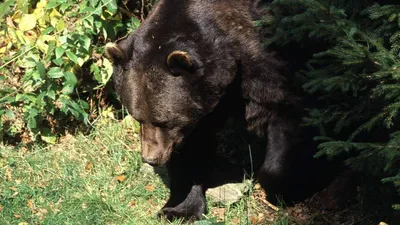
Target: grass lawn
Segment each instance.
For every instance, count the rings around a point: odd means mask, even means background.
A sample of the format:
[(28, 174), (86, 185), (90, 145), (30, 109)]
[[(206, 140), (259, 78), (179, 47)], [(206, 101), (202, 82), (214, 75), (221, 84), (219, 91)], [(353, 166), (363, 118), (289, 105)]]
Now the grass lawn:
[[(108, 118), (97, 120), (94, 130), (88, 135), (79, 134), (75, 136), (68, 135), (62, 138), (59, 144), (45, 147), (34, 145), (30, 148), (22, 147), (0, 146), (0, 224), (140, 224), (183, 224), (179, 220), (172, 223), (155, 218), (157, 212), (168, 199), (169, 191), (158, 176), (140, 172), (141, 160), (138, 142), (137, 126), (128, 121), (121, 122)], [(199, 225), (218, 224), (265, 224), (264, 215), (265, 207), (255, 200), (251, 193), (237, 203), (230, 206), (222, 206), (209, 201), (209, 210), (208, 219), (194, 223)], [(284, 216), (270, 224), (288, 224), (288, 218)]]

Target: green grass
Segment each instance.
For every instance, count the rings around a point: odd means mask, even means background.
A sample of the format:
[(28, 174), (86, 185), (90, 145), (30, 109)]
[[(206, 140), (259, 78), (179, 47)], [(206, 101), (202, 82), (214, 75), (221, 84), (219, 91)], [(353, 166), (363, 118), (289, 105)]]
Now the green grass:
[[(0, 224), (148, 224), (181, 224), (180, 220), (170, 223), (156, 218), (156, 212), (163, 206), (169, 195), (168, 190), (157, 175), (152, 175), (140, 172), (141, 161), (138, 146), (138, 136), (134, 127), (111, 119), (102, 119), (97, 122), (94, 131), (89, 135), (79, 134), (75, 136), (68, 135), (61, 139), (60, 143), (53, 146), (43, 147), (36, 145), (29, 149), (22, 147), (18, 148), (7, 146), (0, 146)], [(226, 207), (209, 202), (210, 213), (206, 216), (210, 219), (195, 223), (200, 225), (211, 224), (251, 224), (251, 218), (264, 209), (249, 195), (236, 204)], [(223, 211), (219, 216), (214, 213)]]

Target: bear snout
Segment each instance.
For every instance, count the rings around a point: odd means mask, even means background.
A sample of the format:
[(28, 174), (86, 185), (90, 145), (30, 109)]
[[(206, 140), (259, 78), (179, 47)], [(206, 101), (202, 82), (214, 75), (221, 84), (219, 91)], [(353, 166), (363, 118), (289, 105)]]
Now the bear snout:
[(142, 157), (142, 161), (149, 164), (153, 166), (161, 166), (165, 164), (169, 160), (172, 150), (173, 143), (169, 136), (168, 132), (158, 127), (154, 126), (150, 124), (141, 124), (141, 135)]

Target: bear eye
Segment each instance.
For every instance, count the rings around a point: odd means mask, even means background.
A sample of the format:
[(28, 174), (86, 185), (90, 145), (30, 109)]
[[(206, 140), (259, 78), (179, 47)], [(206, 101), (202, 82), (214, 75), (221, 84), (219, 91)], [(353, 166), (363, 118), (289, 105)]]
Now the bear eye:
[(173, 75), (178, 76), (182, 75), (182, 73), (189, 72), (193, 72), (193, 68), (194, 68), (192, 60), (188, 52), (182, 51), (177, 51), (179, 50), (175, 51), (174, 51), (168, 55), (167, 60), (167, 65), (169, 69), (169, 70)]
[(167, 128), (168, 126), (168, 122), (151, 122), (152, 126), (162, 128)]

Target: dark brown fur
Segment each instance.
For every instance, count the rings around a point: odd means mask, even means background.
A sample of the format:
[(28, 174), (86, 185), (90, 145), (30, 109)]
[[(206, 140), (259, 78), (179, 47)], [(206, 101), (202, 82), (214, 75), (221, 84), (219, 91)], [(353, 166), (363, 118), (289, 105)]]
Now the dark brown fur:
[[(140, 28), (116, 45), (108, 46), (105, 51), (114, 62), (114, 81), (122, 102), (127, 108), (132, 116), (141, 123), (142, 135), (142, 159), (154, 165), (167, 164), (170, 181), (171, 197), (160, 213), (170, 219), (175, 217), (194, 218), (199, 219), (206, 211), (205, 190), (212, 185), (213, 174), (220, 169), (217, 160), (217, 150), (222, 146), (220, 133), (229, 130), (234, 130), (232, 138), (249, 147), (241, 151), (245, 151), (249, 148), (262, 153), (255, 160), (261, 161), (258, 171), (258, 179), (271, 197), (284, 191), (287, 172), (293, 155), (295, 139), (295, 120), (298, 116), (294, 109), (295, 99), (288, 90), (286, 82), (284, 65), (270, 52), (262, 47), (259, 35), (253, 21), (260, 12), (257, 2), (249, 0), (160, 0), (156, 7)], [(167, 63), (167, 59), (173, 51), (184, 51), (182, 59), (190, 56), (190, 63), (174, 72)], [(234, 121), (232, 126), (226, 121)]]

